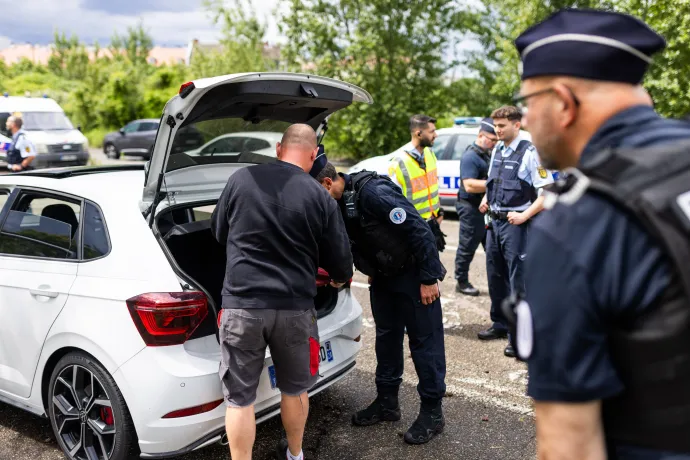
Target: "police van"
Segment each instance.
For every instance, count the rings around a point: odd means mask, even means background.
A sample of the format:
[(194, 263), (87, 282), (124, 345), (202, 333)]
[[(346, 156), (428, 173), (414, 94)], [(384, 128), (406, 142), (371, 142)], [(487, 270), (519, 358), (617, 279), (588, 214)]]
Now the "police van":
[[(455, 205), (460, 182), (460, 162), (462, 154), (470, 144), (476, 140), (482, 117), (459, 117), (454, 119), (454, 126), (449, 128), (442, 128), (437, 130), (438, 135), (432, 147), (438, 161), (439, 195), (441, 206), (448, 211), (455, 211)], [(408, 143), (391, 153), (363, 160), (350, 168), (349, 173), (354, 173), (365, 169), (388, 176), (388, 167), (390, 159), (399, 152), (411, 148), (412, 144)], [(527, 139), (530, 139), (529, 133), (521, 130), (521, 134)]]
[[(11, 134), (6, 128), (7, 118), (14, 114), (21, 115), (26, 136), (33, 144), (37, 154), (32, 164), (36, 168), (55, 166), (86, 165), (89, 159), (88, 142), (86, 138), (79, 130), (74, 127), (58, 103), (54, 100), (47, 97), (24, 97), (10, 96), (6, 94), (0, 97), (0, 135), (11, 139)], [(0, 155), (6, 156), (5, 141), (0, 137)]]

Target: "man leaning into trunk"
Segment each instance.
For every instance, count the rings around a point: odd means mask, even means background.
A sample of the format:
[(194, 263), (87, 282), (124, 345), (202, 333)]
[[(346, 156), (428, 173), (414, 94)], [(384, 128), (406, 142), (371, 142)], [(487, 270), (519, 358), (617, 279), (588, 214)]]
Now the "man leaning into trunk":
[(315, 132), (309, 125), (296, 124), (289, 127), (277, 147), (278, 162), (243, 168), (231, 175), (212, 216), (212, 231), (219, 242), (226, 245), (227, 259), (220, 324), (220, 334), (222, 358), (219, 372), (227, 405), (226, 428), (232, 460), (250, 460), (256, 432), (254, 404), (267, 346), (271, 349), (278, 387), (281, 391), (281, 416), (287, 435), (278, 445), (277, 458), (291, 460), (303, 460), (302, 441), (309, 405), (307, 392), (318, 379), (319, 339), (314, 300), (316, 293), (315, 277), (319, 266), (328, 271), (335, 287), (340, 287), (351, 278), (353, 262), (346, 231), (338, 206), (325, 190), (306, 173), (311, 170), (318, 151)]

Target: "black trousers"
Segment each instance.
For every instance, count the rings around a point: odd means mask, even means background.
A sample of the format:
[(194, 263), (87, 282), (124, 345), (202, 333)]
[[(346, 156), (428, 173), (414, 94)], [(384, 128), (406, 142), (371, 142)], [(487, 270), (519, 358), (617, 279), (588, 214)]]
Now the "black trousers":
[(445, 393), (446, 387), (445, 382), (446, 366), (441, 303), (439, 299), (427, 306), (421, 303), (418, 281), (415, 289), (411, 289), (410, 279), (401, 278), (400, 283), (405, 285), (396, 286), (388, 280), (384, 283), (374, 279), (370, 291), (372, 310), (376, 327), (376, 339), (375, 348), (377, 360), (376, 377), (376, 384), (379, 395), (397, 395), (402, 379), (404, 366), (403, 343), (406, 328), (413, 362), (419, 379), (417, 389), (423, 403), (432, 406), (438, 403)]
[(456, 207), (459, 219), (459, 240), (455, 260), (455, 279), (459, 282), (467, 282), (470, 265), (480, 243), (486, 248), (485, 243), (486, 229), (483, 215), (476, 206), (465, 200), (457, 200)]

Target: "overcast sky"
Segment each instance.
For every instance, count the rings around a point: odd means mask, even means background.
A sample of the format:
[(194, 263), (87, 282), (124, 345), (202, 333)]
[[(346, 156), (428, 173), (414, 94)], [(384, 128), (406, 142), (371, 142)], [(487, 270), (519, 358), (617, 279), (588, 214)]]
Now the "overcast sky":
[[(218, 38), (219, 32), (202, 6), (202, 0), (0, 0), (0, 11), (4, 11), (2, 25), (0, 29), (0, 48), (7, 46), (10, 42), (19, 43), (51, 43), (56, 29), (69, 35), (76, 33), (82, 41), (90, 44), (97, 40), (102, 44), (107, 44), (114, 31), (125, 33), (128, 25), (134, 25), (141, 19), (157, 45), (185, 45), (192, 39), (196, 38), (202, 41), (214, 41)], [(272, 12), (279, 0), (254, 0), (254, 4), (260, 15), (265, 15), (269, 28), (266, 39), (274, 43), (281, 40)]]

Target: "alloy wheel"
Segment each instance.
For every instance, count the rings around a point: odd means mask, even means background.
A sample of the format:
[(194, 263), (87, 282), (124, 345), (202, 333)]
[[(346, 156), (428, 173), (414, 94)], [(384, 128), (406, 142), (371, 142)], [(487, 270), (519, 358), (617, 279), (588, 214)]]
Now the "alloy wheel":
[(111, 458), (115, 445), (116, 426), (111, 403), (102, 383), (90, 370), (78, 365), (70, 365), (61, 371), (54, 384), (52, 395), (57, 433), (66, 447), (66, 452), (72, 460), (107, 460)]
[(119, 155), (118, 154), (116, 149), (114, 145), (110, 144), (106, 146), (106, 156), (109, 158), (113, 159), (117, 159)]

